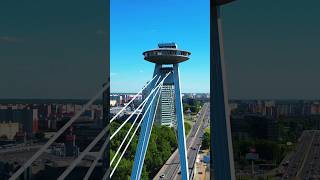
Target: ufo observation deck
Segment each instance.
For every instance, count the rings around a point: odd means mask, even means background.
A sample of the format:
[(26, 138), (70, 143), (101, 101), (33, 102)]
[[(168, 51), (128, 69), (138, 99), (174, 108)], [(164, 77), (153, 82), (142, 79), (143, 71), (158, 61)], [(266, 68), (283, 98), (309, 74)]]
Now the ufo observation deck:
[(180, 50), (177, 48), (177, 44), (173, 43), (164, 43), (162, 44), (158, 44), (158, 48), (156, 49), (147, 51), (143, 53), (144, 57), (144, 59), (150, 62), (158, 64), (174, 64), (183, 62), (189, 59), (189, 57), (191, 54), (190, 52), (182, 50)]

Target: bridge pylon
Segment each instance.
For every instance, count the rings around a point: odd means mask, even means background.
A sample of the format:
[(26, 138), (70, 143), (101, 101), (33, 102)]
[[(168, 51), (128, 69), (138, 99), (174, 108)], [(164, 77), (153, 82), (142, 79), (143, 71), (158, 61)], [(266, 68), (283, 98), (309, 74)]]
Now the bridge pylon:
[(221, 12), (220, 7), (235, 0), (210, 0), (210, 34), (211, 38), (210, 43), (210, 91), (210, 106), (212, 109), (210, 112), (210, 140), (211, 144), (210, 159), (210, 175), (211, 179), (224, 180), (235, 180), (235, 174), (232, 141), (230, 119), (229, 104), (228, 106), (227, 84), (225, 71), (222, 33), (221, 18), (220, 14)]
[[(163, 85), (159, 93), (154, 96), (160, 96), (157, 101), (148, 100), (146, 106), (151, 105), (151, 108), (144, 112), (146, 115), (142, 120), (142, 125), (139, 137), (139, 140), (135, 156), (134, 163), (131, 175), (131, 180), (139, 180), (141, 176), (144, 161), (153, 125), (156, 117), (158, 123), (170, 126), (176, 126), (178, 138), (178, 147), (181, 169), (181, 176), (183, 180), (189, 180), (186, 141), (185, 134), (184, 121), (181, 92), (179, 70), (179, 63), (188, 60), (191, 53), (190, 52), (178, 49), (177, 44), (173, 43), (166, 43), (162, 44), (159, 44), (157, 49), (144, 52), (144, 59), (150, 62), (155, 63), (155, 67), (153, 77), (157, 76), (164, 78)], [(147, 90), (148, 93), (161, 82), (155, 81), (154, 80)]]

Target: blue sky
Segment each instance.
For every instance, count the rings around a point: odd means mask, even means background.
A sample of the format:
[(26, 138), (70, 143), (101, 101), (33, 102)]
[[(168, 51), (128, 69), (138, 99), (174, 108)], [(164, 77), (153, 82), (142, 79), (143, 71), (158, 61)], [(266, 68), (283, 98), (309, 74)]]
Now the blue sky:
[[(222, 8), (224, 44), (228, 89), (230, 98), (258, 99), (271, 98), (281, 99), (320, 98), (319, 72), (320, 62), (319, 47), (320, 37), (320, 13), (319, 9), (320, 1), (316, 0), (310, 0), (306, 3), (301, 3), (301, 0), (284, 0), (280, 1), (260, 0), (239, 0)], [(176, 41), (183, 49), (191, 51), (192, 55), (189, 61), (181, 64), (182, 92), (209, 92), (209, 1), (179, 0), (165, 0), (161, 1), (155, 0), (146, 1), (112, 0), (111, 7), (111, 62), (112, 90), (121, 92), (126, 91), (137, 91), (152, 75), (153, 65), (144, 61), (141, 53), (146, 50), (155, 48), (158, 42)]]
[(142, 52), (155, 48), (159, 42), (176, 42), (179, 48), (190, 51), (192, 54), (190, 60), (181, 64), (180, 67), (182, 92), (209, 92), (209, 63), (210, 55), (209, 51), (210, 41), (209, 29), (210, 25), (209, 18), (209, 1), (175, 0), (165, 0), (159, 1), (153, 0), (147, 1), (111, 0), (111, 24), (110, 28), (111, 38), (111, 92), (138, 92), (148, 80), (152, 78), (154, 64), (148, 62), (143, 59)]
[[(98, 90), (106, 79), (106, 39), (107, 21), (106, 0), (66, 0), (45, 1), (41, 0), (27, 1), (2, 0), (0, 6), (0, 98), (89, 98)], [(279, 1), (261, 0), (239, 0), (222, 8), (224, 44), (228, 89), (230, 98), (252, 99), (257, 98), (298, 99), (320, 99), (319, 69), (320, 65), (320, 20), (320, 0), (308, 0), (306, 4), (299, 0), (283, 0)], [(158, 42), (177, 42), (180, 48), (192, 52), (191, 59), (180, 66), (182, 86), (182, 92), (209, 92), (209, 0), (111, 0), (111, 88), (113, 92), (137, 92), (152, 76), (154, 65), (143, 60), (142, 52), (157, 47)]]

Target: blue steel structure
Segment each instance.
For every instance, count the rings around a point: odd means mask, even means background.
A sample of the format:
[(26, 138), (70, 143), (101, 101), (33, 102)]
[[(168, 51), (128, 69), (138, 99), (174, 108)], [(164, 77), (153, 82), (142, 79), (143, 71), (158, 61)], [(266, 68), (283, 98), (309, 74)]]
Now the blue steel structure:
[[(178, 63), (185, 61), (189, 59), (190, 52), (184, 51), (177, 49), (177, 45), (174, 43), (168, 43), (164, 44), (159, 44), (159, 48), (149, 51), (143, 53), (145, 60), (155, 63), (155, 68), (153, 76), (167, 77), (162, 84), (167, 85), (174, 85), (175, 103), (175, 108), (177, 123), (178, 145), (179, 154), (181, 167), (181, 175), (183, 180), (188, 180), (189, 176), (187, 158), (187, 153), (185, 133), (183, 112), (182, 103), (179, 73), (179, 67)], [(157, 108), (157, 101), (147, 101), (146, 107), (151, 103), (151, 108), (145, 113), (149, 113), (142, 119), (142, 122), (141, 132), (139, 136), (139, 140), (135, 156), (134, 163), (131, 176), (131, 180), (140, 180), (143, 164), (147, 149), (149, 140), (151, 133), (155, 115)], [(155, 82), (150, 85), (149, 91), (156, 87), (159, 82)], [(161, 92), (155, 95), (157, 96), (161, 96)]]
[[(142, 121), (141, 131), (140, 133), (139, 140), (137, 148), (138, 149), (135, 155), (134, 163), (135, 163), (133, 168), (132, 171), (131, 179), (140, 179), (141, 174), (144, 160), (150, 137), (154, 118), (156, 110), (156, 101), (152, 101), (152, 97), (151, 99), (150, 97), (146, 104), (146, 108), (150, 105), (150, 108), (148, 110), (144, 112), (146, 115)], [(157, 86), (157, 82), (153, 81), (150, 85), (150, 89), (149, 92), (151, 92), (151, 90)], [(154, 96), (159, 96), (159, 93), (152, 95)], [(154, 99), (158, 99), (159, 98), (155, 97)], [(163, 76), (158, 76), (161, 77), (165, 77)]]
[(228, 105), (228, 97), (227, 93), (225, 71), (224, 66), (224, 62), (222, 38), (222, 34), (220, 12), (220, 6), (228, 3), (234, 0), (211, 0), (210, 9), (210, 33), (211, 39), (210, 46), (211, 44), (210, 53), (210, 75), (211, 79), (210, 88), (211, 95), (210, 96), (210, 102), (212, 109), (210, 113), (211, 140), (210, 163), (210, 175), (211, 179), (222, 180), (235, 180), (235, 175), (233, 154), (231, 133), (229, 108)]
[[(221, 6), (234, 0), (211, 0), (210, 9), (211, 7), (210, 16), (211, 20), (210, 27), (210, 33), (211, 37), (210, 46), (210, 70), (211, 81), (210, 85), (211, 97), (210, 102), (212, 109), (210, 113), (211, 139), (211, 156), (210, 163), (211, 179), (222, 180), (234, 180), (235, 178), (233, 155), (232, 149), (231, 132), (226, 85), (224, 70), (222, 38), (221, 22), (219, 10)], [(177, 123), (178, 146), (181, 168), (181, 176), (183, 180), (189, 180), (189, 176), (185, 133), (179, 73), (179, 63), (188, 60), (191, 53), (187, 51), (179, 50), (174, 42), (165, 44), (159, 44), (159, 48), (152, 50), (143, 53), (145, 60), (155, 63), (155, 68), (153, 77), (160, 77), (157, 82), (151, 81), (148, 87), (150, 93), (160, 85), (174, 85), (175, 107), (175, 112)], [(148, 107), (142, 119), (142, 125), (137, 149), (131, 176), (131, 180), (139, 180), (140, 178), (151, 132), (157, 108), (157, 102), (152, 100), (161, 96), (161, 90), (160, 93), (151, 94), (152, 98), (148, 99), (145, 105)], [(54, 136), (44, 145), (26, 162), (10, 177), (10, 180), (16, 179), (26, 170), (28, 170), (34, 161), (41, 156), (69, 126), (79, 118), (83, 112), (99, 98), (104, 92), (107, 97), (109, 93), (109, 76), (107, 82), (100, 91), (87, 102), (80, 111), (75, 114), (62, 128), (58, 130)], [(64, 179), (73, 170), (86, 154), (102, 139), (108, 144), (110, 137), (109, 131), (110, 123), (116, 119), (117, 117), (128, 105), (126, 105), (123, 109), (109, 121), (104, 122), (107, 124), (101, 132), (97, 136), (60, 176), (59, 179)], [(109, 172), (110, 167), (108, 146), (107, 150), (104, 154), (104, 166), (106, 171), (103, 179), (110, 179)], [(103, 119), (109, 119), (107, 115)], [(105, 111), (108, 106), (104, 106)], [(120, 157), (118, 163), (122, 159)], [(95, 163), (91, 166), (95, 167)], [(89, 178), (92, 171), (88, 175)], [(98, 160), (102, 157), (97, 157)], [(164, 80), (159, 82), (160, 79)]]

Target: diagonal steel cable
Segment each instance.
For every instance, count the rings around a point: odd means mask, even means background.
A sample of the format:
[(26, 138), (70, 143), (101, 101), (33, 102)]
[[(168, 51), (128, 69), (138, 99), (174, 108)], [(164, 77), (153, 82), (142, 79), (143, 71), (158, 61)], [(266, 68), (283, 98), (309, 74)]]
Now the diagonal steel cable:
[(56, 140), (72, 123), (80, 117), (82, 113), (92, 105), (109, 87), (109, 83), (105, 85), (104, 84), (103, 88), (84, 105), (81, 110), (74, 115), (58, 132), (56, 132), (54, 136), (48, 140), (48, 142), (41, 147), (33, 156), (16, 171), (9, 179), (10, 180), (14, 180), (18, 178), (38, 157)]
[[(107, 140), (106, 139), (96, 158), (92, 164), (91, 163), (90, 167), (87, 172), (84, 178), (82, 179), (87, 180), (90, 178), (90, 177), (96, 165), (101, 158), (106, 148), (109, 141)], [(128, 132), (128, 133), (124, 139), (126, 139), (129, 134), (131, 131), (133, 125), (134, 125), (138, 118), (141, 114), (142, 110), (145, 106), (146, 102), (145, 103), (141, 103), (144, 105), (140, 108), (139, 112), (132, 125)], [(124, 142), (124, 140), (120, 146), (121, 147)], [(110, 167), (112, 163), (112, 162), (111, 160)]]
[[(114, 121), (118, 115), (119, 116), (133, 101), (137, 98), (138, 95), (142, 93), (145, 88), (149, 86), (148, 85), (157, 77), (157, 75), (155, 76), (151, 79), (152, 80), (148, 82), (135, 96), (121, 109), (110, 121), (110, 123)], [(157, 81), (161, 78), (159, 77)]]
[[(137, 126), (130, 139), (123, 151), (118, 160), (110, 175), (110, 179), (112, 177), (115, 171), (121, 160), (123, 156), (130, 144), (133, 138), (142, 122), (143, 119), (147, 113), (145, 113), (142, 118), (142, 119)], [(156, 95), (154, 95), (152, 99), (150, 104), (148, 106), (145, 112), (147, 112), (151, 106), (154, 99), (159, 92), (159, 90), (160, 90), (162, 86), (162, 82), (161, 85), (159, 89), (157, 90)], [(107, 176), (107, 173), (105, 173), (102, 179), (105, 180), (106, 180)], [(158, 103), (159, 101), (159, 97), (161, 96), (158, 96)]]
[(131, 115), (127, 118), (115, 132), (111, 135), (110, 140), (112, 140), (115, 136), (122, 128), (131, 118), (143, 104), (147, 102), (148, 100), (152, 95), (156, 89), (156, 88), (160, 86), (160, 83), (158, 86), (153, 89), (152, 90), (150, 93), (138, 107)]
[[(98, 143), (109, 129), (110, 127), (108, 126), (104, 128), (90, 144), (86, 147), (84, 151), (80, 153), (80, 154), (68, 167), (58, 178), (58, 180), (62, 180), (68, 176), (68, 175), (74, 168), (83, 158), (84, 156), (88, 154), (91, 149)], [(144, 88), (137, 93), (140, 94), (143, 90), (144, 89), (150, 84), (150, 82), (154, 80), (156, 76), (154, 76), (151, 81), (148, 82), (146, 86), (142, 87)], [(111, 123), (111, 120), (115, 120), (115, 117), (113, 117), (110, 121)], [(121, 111), (116, 115), (116, 116), (120, 114)], [(161, 76), (157, 79), (161, 78)], [(128, 104), (131, 102), (132, 102), (131, 100)], [(164, 80), (163, 78), (162, 83)], [(125, 108), (121, 109), (124, 110), (124, 109)]]

